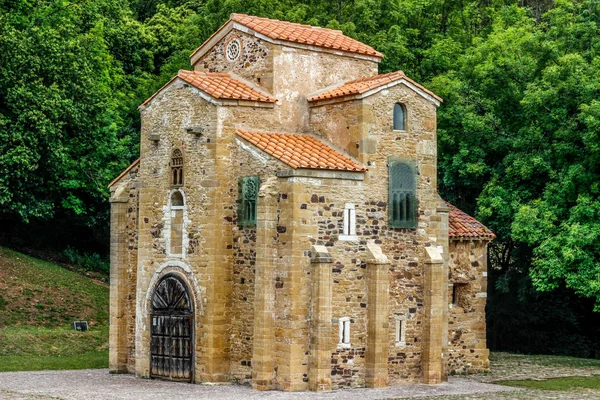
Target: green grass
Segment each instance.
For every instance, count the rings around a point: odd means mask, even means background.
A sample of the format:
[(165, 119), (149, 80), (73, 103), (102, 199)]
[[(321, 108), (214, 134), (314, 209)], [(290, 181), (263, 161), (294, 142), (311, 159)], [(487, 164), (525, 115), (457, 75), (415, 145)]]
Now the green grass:
[(78, 273), (73, 272), (51, 263), (36, 259), (9, 249), (0, 247), (0, 317), (0, 327), (19, 325), (46, 326), (59, 326), (68, 324), (74, 320), (88, 320), (91, 324), (108, 325), (108, 308), (109, 288), (104, 285)]
[(0, 372), (27, 371), (52, 370), (64, 370), (87, 369), (108, 368), (108, 350), (103, 351), (96, 351), (74, 355), (64, 356), (0, 356)]
[(497, 384), (508, 386), (510, 386), (555, 391), (571, 391), (574, 389), (593, 389), (600, 390), (600, 376), (596, 375), (595, 376), (585, 377), (572, 377), (556, 378), (545, 380), (528, 380), (506, 381), (497, 382)]
[[(0, 371), (104, 368), (108, 367), (108, 316), (109, 290), (107, 286), (82, 275), (45, 261), (39, 260), (5, 248), (0, 248)], [(91, 329), (87, 332), (78, 332), (69, 327), (73, 320), (87, 320)]]
[(515, 354), (500, 352), (492, 352), (490, 355), (490, 360), (492, 364), (497, 363), (515, 365), (536, 365), (560, 368), (600, 368), (600, 359), (594, 359), (580, 358), (565, 356), (539, 355), (531, 355)]

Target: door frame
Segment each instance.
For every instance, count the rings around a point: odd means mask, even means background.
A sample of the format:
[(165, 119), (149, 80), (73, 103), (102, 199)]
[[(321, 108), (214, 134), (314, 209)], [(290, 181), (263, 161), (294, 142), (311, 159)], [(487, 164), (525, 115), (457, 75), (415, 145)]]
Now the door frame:
[[(185, 280), (176, 273), (168, 273), (158, 279), (149, 297), (150, 303), (150, 309), (148, 314), (150, 339), (149, 348), (149, 374), (150, 378), (168, 381), (194, 383), (195, 381), (195, 366), (196, 362), (195, 358), (196, 314), (195, 300), (193, 292)], [(161, 316), (185, 316), (190, 317), (190, 379), (180, 379), (152, 374), (152, 318)], [(156, 294), (156, 290), (162, 282), (169, 278), (173, 278), (181, 284), (185, 290), (190, 302), (190, 314), (174, 314), (170, 312), (160, 311), (156, 311), (152, 305), (152, 300)]]

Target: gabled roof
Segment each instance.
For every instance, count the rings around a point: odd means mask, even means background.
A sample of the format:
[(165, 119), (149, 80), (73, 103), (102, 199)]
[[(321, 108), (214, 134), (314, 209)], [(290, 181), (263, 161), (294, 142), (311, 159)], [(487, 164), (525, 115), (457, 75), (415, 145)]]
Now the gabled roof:
[(341, 99), (349, 97), (349, 99), (366, 97), (379, 91), (397, 84), (403, 83), (410, 87), (427, 99), (438, 105), (443, 101), (443, 99), (406, 76), (402, 70), (394, 72), (353, 80), (336, 87), (319, 91), (309, 96), (307, 100), (311, 102), (336, 99)]
[(238, 129), (236, 134), (250, 143), (295, 169), (300, 168), (332, 170), (351, 171), (367, 171), (365, 168), (350, 158), (333, 149), (326, 144), (320, 141), (311, 135), (303, 134), (261, 132)]
[(222, 37), (234, 28), (246, 32), (255, 34), (261, 38), (272, 43), (279, 43), (284, 42), (309, 46), (376, 58), (378, 62), (384, 55), (363, 43), (344, 35), (341, 31), (325, 28), (260, 17), (232, 13), (229, 20), (197, 49), (190, 56), (193, 65), (198, 58), (215, 45), (218, 40), (213, 39)]
[(146, 105), (159, 93), (177, 78), (181, 79), (207, 94), (214, 99), (221, 100), (219, 99), (269, 103), (276, 103), (276, 99), (262, 92), (229, 73), (220, 73), (180, 70), (176, 76), (143, 103), (142, 105)]
[(479, 221), (467, 214), (448, 202), (445, 202), (449, 208), (449, 235), (450, 239), (484, 239), (491, 240), (496, 238), (496, 235)]
[(117, 182), (130, 171), (140, 163), (140, 158), (139, 158), (136, 160), (129, 166), (107, 186), (109, 188), (115, 184)]

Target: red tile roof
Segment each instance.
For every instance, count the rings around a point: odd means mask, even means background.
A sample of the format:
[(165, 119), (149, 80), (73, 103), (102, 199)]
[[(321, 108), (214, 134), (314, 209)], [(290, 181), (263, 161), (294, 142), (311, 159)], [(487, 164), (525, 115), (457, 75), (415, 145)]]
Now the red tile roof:
[(340, 97), (363, 94), (369, 91), (399, 80), (404, 80), (419, 88), (432, 97), (439, 101), (444, 101), (440, 97), (435, 94), (406, 76), (401, 70), (394, 72), (363, 78), (347, 82), (335, 88), (312, 96), (308, 98), (309, 102), (322, 100), (326, 100)]
[[(253, 88), (247, 84), (234, 78), (230, 73), (217, 73), (180, 70), (177, 75), (163, 87), (165, 87), (176, 78), (180, 78), (216, 99), (239, 100), (258, 102), (274, 103), (278, 100)], [(144, 106), (151, 101), (162, 89), (162, 88), (143, 103)]]
[(236, 134), (272, 156), (280, 160), (295, 169), (300, 168), (353, 171), (366, 171), (364, 167), (310, 135), (304, 134), (279, 133), (250, 131), (238, 129)]
[(495, 234), (480, 222), (451, 204), (447, 202), (446, 203), (449, 208), (449, 235), (450, 239), (486, 239), (491, 240), (496, 238)]
[(140, 161), (140, 158), (139, 158), (136, 160), (128, 167), (118, 176), (106, 187), (110, 187), (109, 188), (117, 182), (131, 170), (138, 165), (139, 165)]
[[(240, 24), (260, 34), (272, 39), (303, 44), (313, 46), (376, 57), (383, 58), (383, 54), (377, 51), (371, 47), (356, 40), (343, 35), (342, 31), (278, 20), (233, 13), (230, 16), (230, 20)], [(192, 53), (190, 57), (192, 57), (224, 27), (222, 27), (201, 46)]]

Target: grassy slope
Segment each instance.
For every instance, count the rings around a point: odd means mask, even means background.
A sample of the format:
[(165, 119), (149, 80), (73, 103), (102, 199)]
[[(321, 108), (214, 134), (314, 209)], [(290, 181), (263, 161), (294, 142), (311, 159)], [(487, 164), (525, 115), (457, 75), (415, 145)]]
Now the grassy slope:
[[(60, 267), (5, 248), (0, 247), (0, 371), (51, 369), (91, 368), (106, 367), (108, 359), (108, 310), (109, 290), (106, 285)], [(90, 332), (76, 332), (70, 328), (70, 323), (75, 320), (87, 320), (90, 325)]]

